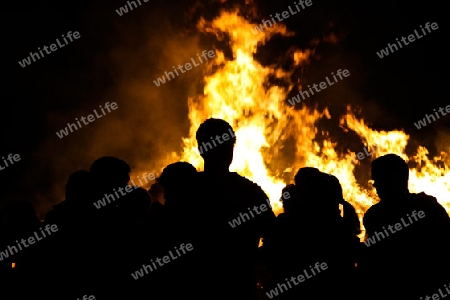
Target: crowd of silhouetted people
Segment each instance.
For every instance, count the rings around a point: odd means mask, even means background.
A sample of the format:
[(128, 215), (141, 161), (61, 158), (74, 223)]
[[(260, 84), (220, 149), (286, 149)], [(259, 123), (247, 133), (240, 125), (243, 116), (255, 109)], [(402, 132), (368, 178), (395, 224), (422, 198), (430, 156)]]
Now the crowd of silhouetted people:
[[(65, 200), (52, 208), (41, 223), (31, 203), (16, 201), (9, 204), (0, 211), (0, 299), (27, 299), (58, 300), (81, 299), (85, 295), (93, 295), (97, 299), (212, 299), (241, 299), (245, 300), (280, 299), (421, 299), (450, 288), (450, 217), (433, 196), (408, 192), (408, 164), (397, 155), (389, 154), (373, 160), (371, 172), (380, 201), (365, 212), (363, 223), (369, 243), (360, 242), (361, 224), (354, 207), (344, 199), (341, 184), (336, 177), (310, 167), (301, 168), (279, 197), (285, 210), (276, 217), (269, 204), (267, 196), (258, 185), (229, 169), (236, 140), (234, 134), (225, 138), (225, 133), (235, 133), (228, 123), (220, 119), (207, 119), (198, 129), (196, 136), (198, 145), (209, 146), (208, 151), (203, 151), (204, 171), (199, 173), (189, 162), (179, 162), (168, 165), (149, 190), (129, 185), (131, 169), (126, 162), (118, 158), (106, 156), (95, 160), (89, 170), (79, 170), (70, 175), (65, 186)], [(58, 231), (21, 249), (17, 249), (19, 241), (35, 236), (45, 224), (57, 225)], [(100, 208), (92, 204), (121, 187), (133, 190)], [(174, 255), (176, 246), (191, 244), (194, 249), (182, 255)], [(411, 223), (411, 217), (420, 212), (421, 219)], [(212, 143), (217, 136), (223, 137), (223, 141)], [(165, 260), (156, 265), (157, 258)]]

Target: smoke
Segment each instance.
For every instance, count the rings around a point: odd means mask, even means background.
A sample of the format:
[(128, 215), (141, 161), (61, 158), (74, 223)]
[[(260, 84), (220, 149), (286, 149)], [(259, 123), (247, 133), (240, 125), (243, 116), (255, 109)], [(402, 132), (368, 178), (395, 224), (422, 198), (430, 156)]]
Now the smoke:
[[(51, 182), (51, 186), (42, 186), (35, 200), (36, 208), (41, 215), (54, 204), (63, 200), (65, 183), (72, 172), (81, 169), (88, 170), (93, 161), (102, 156), (115, 156), (124, 160), (131, 165), (132, 174), (140, 175), (145, 172), (159, 174), (164, 166), (179, 159), (174, 153), (180, 153), (182, 148), (182, 137), (187, 136), (189, 128), (187, 97), (199, 92), (204, 65), (200, 65), (185, 73), (178, 71), (179, 75), (158, 87), (153, 83), (167, 71), (174, 73), (172, 66), (184, 65), (203, 51), (213, 49), (199, 44), (199, 36), (189, 32), (179, 25), (174, 25), (170, 20), (184, 17), (182, 13), (166, 9), (155, 9), (156, 5), (150, 8), (140, 7), (122, 17), (117, 16), (111, 31), (103, 38), (109, 41), (110, 45), (100, 52), (95, 53), (90, 74), (86, 74), (94, 86), (103, 76), (111, 79), (110, 87), (88, 94), (84, 94), (78, 108), (66, 113), (55, 111), (48, 113), (46, 117), (49, 130), (52, 134), (41, 144), (36, 154), (37, 167), (31, 177), (34, 181)], [(91, 123), (60, 139), (54, 133), (66, 127), (68, 123), (75, 123), (75, 118), (86, 117), (95, 109), (99, 112), (99, 105), (103, 106), (107, 102), (117, 102), (118, 108)], [(89, 51), (89, 44), (84, 43), (85, 51)]]

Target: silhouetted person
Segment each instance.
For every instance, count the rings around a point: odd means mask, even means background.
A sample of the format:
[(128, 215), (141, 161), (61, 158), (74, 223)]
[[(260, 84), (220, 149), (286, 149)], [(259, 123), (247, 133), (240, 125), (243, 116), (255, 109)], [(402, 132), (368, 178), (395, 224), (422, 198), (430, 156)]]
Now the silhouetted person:
[[(329, 192), (332, 197), (338, 199), (338, 205), (341, 204), (342, 205), (343, 215), (344, 220), (352, 230), (355, 236), (361, 233), (361, 225), (358, 216), (354, 207), (348, 202), (343, 198), (343, 191), (338, 179), (334, 176), (332, 176), (327, 179), (329, 184), (327, 186), (330, 190)], [(297, 173), (294, 178), (296, 186), (308, 186), (311, 181), (315, 181), (316, 176), (321, 176), (320, 173), (321, 173), (318, 169), (310, 167), (305, 167), (300, 169)], [(334, 202), (334, 207), (336, 208), (335, 203)]]
[[(196, 239), (197, 231), (200, 226), (205, 226), (204, 220), (198, 218), (195, 197), (198, 192), (198, 173), (194, 166), (186, 162), (176, 162), (166, 166), (157, 181), (163, 189), (165, 202), (164, 207), (164, 222), (160, 223), (158, 228), (164, 235), (159, 237), (160, 243), (165, 247), (159, 247), (160, 255), (167, 255), (168, 251), (180, 246), (182, 244), (192, 243)], [(155, 275), (158, 279), (162, 280), (161, 285), (164, 291), (164, 296), (168, 299), (173, 299), (187, 295), (192, 295), (196, 293), (196, 287), (199, 283), (198, 279), (201, 278), (195, 272), (197, 266), (197, 262), (192, 255), (192, 252), (188, 255), (177, 258), (159, 270), (156, 270)]]
[[(96, 211), (96, 216), (95, 225), (88, 234), (95, 239), (92, 244), (94, 250), (90, 252), (93, 259), (95, 256), (95, 262), (93, 262), (90, 275), (99, 278), (103, 278), (95, 287), (95, 292), (90, 293), (99, 297), (110, 298), (118, 296), (118, 290), (126, 288), (126, 284), (121, 286), (118, 273), (124, 261), (130, 258), (121, 256), (120, 250), (123, 243), (119, 236), (118, 211), (116, 208), (128, 193), (127, 188), (130, 178), (130, 166), (124, 161), (115, 157), (106, 156), (98, 159), (91, 165), (90, 170), (94, 183), (94, 201), (98, 206), (93, 205)], [(116, 290), (110, 287), (115, 286)]]
[(58, 232), (52, 238), (38, 243), (45, 243), (45, 253), (41, 259), (42, 263), (42, 284), (45, 284), (45, 279), (50, 281), (59, 288), (40, 289), (45, 292), (42, 297), (47, 299), (70, 298), (77, 297), (81, 294), (87, 292), (92, 292), (94, 284), (95, 276), (90, 276), (95, 264), (92, 258), (92, 247), (94, 247), (98, 239), (92, 232), (95, 232), (97, 221), (96, 209), (93, 205), (94, 197), (94, 184), (92, 176), (88, 171), (82, 170), (78, 170), (70, 175), (65, 186), (65, 200), (54, 206), (46, 215), (44, 223), (50, 225), (55, 224), (58, 228)]
[(129, 192), (118, 200), (118, 212), (119, 222), (116, 247), (121, 256), (117, 260), (114, 280), (115, 280), (117, 288), (114, 296), (118, 299), (133, 299), (158, 298), (150, 292), (156, 287), (148, 282), (154, 277), (148, 276), (137, 281), (130, 275), (142, 267), (143, 264), (149, 264), (150, 260), (154, 258), (154, 248), (158, 246), (159, 242), (154, 236), (154, 232), (150, 231), (148, 222), (149, 220), (148, 216), (151, 199), (150, 195), (145, 188), (138, 187), (134, 187), (128, 186)]
[[(117, 221), (117, 212), (116, 208), (119, 204), (129, 192), (126, 189), (130, 180), (130, 166), (124, 161), (118, 158), (106, 156), (98, 159), (91, 165), (90, 172), (92, 176), (94, 184), (94, 194), (97, 211), (98, 226), (102, 226), (106, 229), (110, 228), (111, 224)], [(132, 189), (136, 188), (134, 185)]]
[(268, 234), (274, 224), (275, 218), (266, 195), (258, 185), (234, 172), (228, 171), (233, 159), (233, 151), (236, 140), (233, 129), (226, 121), (219, 119), (208, 119), (201, 124), (196, 133), (196, 137), (200, 153), (204, 161), (204, 172), (199, 173), (201, 189), (194, 197), (194, 202), (198, 208), (194, 216), (203, 223), (198, 229), (198, 239), (194, 240), (192, 253), (198, 261), (197, 271), (200, 277), (196, 287), (197, 293), (204, 298), (225, 299), (235, 298), (246, 299), (256, 299), (256, 288), (255, 271), (258, 247), (260, 239)]
[(188, 209), (191, 204), (186, 196), (186, 192), (194, 192), (193, 185), (198, 183), (197, 178), (197, 170), (190, 163), (184, 162), (177, 162), (166, 166), (161, 175), (157, 180), (160, 185), (162, 186), (165, 200), (165, 208), (171, 212), (178, 211), (182, 212), (184, 209)]
[(389, 154), (378, 158), (372, 162), (372, 177), (380, 202), (368, 209), (364, 216), (364, 225), (369, 239), (365, 241), (365, 255), (361, 267), (366, 276), (368, 291), (375, 298), (381, 296), (386, 299), (410, 299), (432, 294), (448, 282), (450, 273), (448, 258), (449, 249), (448, 245), (450, 222), (449, 217), (444, 208), (437, 202), (436, 198), (423, 193), (415, 194), (410, 193), (408, 189), (409, 170), (406, 162), (400, 156)]
[[(355, 279), (355, 265), (359, 243), (358, 239), (352, 226), (340, 215), (339, 204), (344, 202), (339, 181), (336, 177), (323, 173), (316, 169), (307, 167), (299, 170), (295, 177), (296, 186), (290, 185), (283, 189), (283, 196), (288, 192), (288, 197), (282, 197), (282, 201), (285, 212), (277, 217), (277, 231), (264, 242), (264, 250), (268, 259), (268, 265), (274, 276), (271, 283), (264, 287), (267, 294), (282, 299), (321, 299), (342, 298), (350, 299), (354, 298), (355, 292), (351, 289)], [(326, 263), (326, 269), (316, 270), (314, 274), (310, 267), (318, 264)], [(303, 275), (303, 283), (298, 280), (298, 275)]]
[(276, 221), (270, 234), (263, 239), (263, 246), (259, 248), (260, 262), (261, 260), (263, 266), (259, 266), (258, 275), (259, 283), (263, 288), (257, 291), (259, 292), (258, 299), (267, 299), (265, 292), (271, 289), (273, 285), (278, 283), (284, 271), (284, 264), (279, 257), (284, 257), (285, 254), (283, 249), (284, 245), (279, 243), (290, 239), (290, 232), (285, 231), (285, 227), (289, 225), (291, 220), (299, 214), (300, 206), (296, 185), (290, 184), (282, 189), (280, 201), (283, 205), (283, 212), (276, 217)]
[(67, 182), (65, 189), (65, 200), (62, 202), (54, 206), (46, 215), (45, 219), (46, 223), (57, 224), (61, 229), (65, 229), (67, 227), (72, 227), (79, 226), (80, 217), (85, 218), (95, 210), (92, 204), (94, 199), (93, 190), (93, 182), (91, 174), (87, 171), (83, 170), (79, 170), (71, 174)]
[[(104, 197), (104, 193), (113, 194), (114, 197), (107, 197), (106, 200), (110, 203), (115, 201), (121, 197), (114, 196), (114, 190), (118, 190), (119, 187), (123, 188), (127, 185), (130, 180), (129, 174), (131, 170), (129, 165), (124, 161), (118, 158), (114, 157), (105, 156), (98, 159), (91, 165), (90, 171), (92, 175), (95, 184), (95, 188), (96, 196), (100, 198)], [(104, 206), (108, 208), (108, 205)]]

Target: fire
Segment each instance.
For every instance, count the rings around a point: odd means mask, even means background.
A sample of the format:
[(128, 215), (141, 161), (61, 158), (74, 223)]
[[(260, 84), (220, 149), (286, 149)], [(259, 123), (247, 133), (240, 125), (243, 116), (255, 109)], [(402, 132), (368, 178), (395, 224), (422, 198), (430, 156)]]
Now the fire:
[[(203, 169), (203, 161), (197, 148), (195, 133), (200, 124), (206, 119), (211, 117), (224, 119), (232, 125), (235, 130), (237, 139), (233, 162), (229, 170), (235, 171), (259, 184), (267, 194), (276, 214), (283, 212), (279, 200), (282, 188), (291, 182), (295, 173), (300, 167), (311, 166), (336, 176), (341, 182), (345, 199), (354, 205), (361, 219), (365, 211), (378, 200), (374, 188), (367, 184), (359, 182), (353, 173), (360, 162), (355, 159), (355, 152), (341, 153), (336, 152), (336, 142), (332, 142), (327, 132), (320, 132), (326, 138), (320, 142), (316, 138), (319, 131), (315, 123), (323, 118), (332, 118), (328, 110), (321, 111), (304, 107), (299, 110), (285, 103), (288, 94), (294, 86), (302, 87), (300, 82), (293, 83), (289, 80), (293, 70), (287, 72), (276, 66), (264, 66), (254, 59), (258, 45), (262, 45), (276, 33), (286, 36), (293, 35), (280, 22), (261, 33), (254, 34), (251, 29), (256, 25), (250, 23), (235, 10), (231, 12), (222, 11), (220, 15), (212, 21), (201, 20), (198, 24), (199, 31), (213, 34), (221, 41), (227, 35), (233, 58), (228, 60), (223, 52), (217, 49), (215, 58), (208, 63), (205, 79), (204, 95), (188, 99), (190, 126), (189, 137), (183, 139), (184, 147), (181, 160), (190, 162), (199, 169)], [(445, 156), (429, 159), (427, 148), (419, 147), (415, 156), (410, 158), (405, 153), (405, 148), (410, 137), (402, 131), (376, 131), (369, 128), (363, 121), (356, 118), (349, 107), (347, 114), (340, 119), (341, 128), (354, 131), (368, 148), (376, 145), (375, 157), (389, 153), (398, 154), (406, 160), (415, 162), (420, 168), (410, 168), (410, 191), (415, 192), (425, 192), (438, 198), (450, 214), (449, 184), (450, 180), (447, 166), (442, 160)], [(294, 67), (307, 63), (313, 50), (296, 50), (291, 53)], [(279, 81), (287, 82), (287, 86), (268, 85), (268, 78), (275, 78)], [(436, 166), (440, 160), (441, 167)]]
[[(398, 155), (405, 159), (409, 164), (417, 165), (417, 167), (410, 167), (409, 178), (409, 187), (410, 191), (415, 193), (424, 192), (437, 198), (439, 202), (446, 210), (450, 215), (450, 199), (449, 195), (450, 189), (449, 179), (450, 174), (448, 164), (446, 163), (447, 153), (442, 151), (440, 156), (430, 159), (428, 156), (429, 152), (424, 146), (418, 146), (415, 156), (409, 157), (405, 154), (405, 149), (410, 136), (401, 131), (376, 131), (371, 129), (361, 120), (357, 120), (349, 111), (345, 117), (340, 120), (342, 124), (347, 123), (348, 127), (354, 131), (370, 146), (376, 146), (375, 157), (381, 156), (389, 153), (393, 153)], [(372, 188), (373, 193), (376, 191)]]

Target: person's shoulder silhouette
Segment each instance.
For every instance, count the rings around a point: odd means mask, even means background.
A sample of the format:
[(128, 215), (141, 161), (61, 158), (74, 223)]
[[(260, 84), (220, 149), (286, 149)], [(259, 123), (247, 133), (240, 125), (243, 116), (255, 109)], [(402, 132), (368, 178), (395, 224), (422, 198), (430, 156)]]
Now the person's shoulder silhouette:
[[(340, 216), (339, 205), (344, 203), (341, 186), (338, 179), (334, 176), (321, 172), (317, 168), (306, 167), (298, 170), (294, 178), (295, 184), (286, 186), (282, 192), (284, 197), (287, 192), (290, 197), (282, 201), (285, 212), (277, 217), (277, 232), (263, 245), (268, 267), (274, 275), (274, 281), (268, 284), (267, 290), (282, 289), (285, 279), (300, 274), (310, 266), (318, 262), (326, 262), (329, 270), (319, 275), (312, 281), (308, 281), (297, 287), (293, 286), (282, 294), (283, 299), (310, 298), (314, 295), (315, 299), (328, 299), (332, 297), (352, 299), (351, 285), (355, 270), (356, 253), (359, 241), (355, 233), (357, 225), (354, 221), (351, 209), (347, 209), (350, 221)], [(330, 289), (320, 289), (319, 286), (328, 286)]]
[[(409, 285), (401, 284), (396, 285), (384, 283), (380, 286), (380, 294), (388, 290), (394, 295), (401, 295), (405, 298), (418, 296), (437, 288), (439, 282), (443, 282), (443, 278), (438, 274), (448, 273), (448, 264), (445, 260), (446, 253), (448, 254), (449, 217), (445, 210), (434, 197), (422, 193), (416, 194), (410, 193), (408, 188), (409, 174), (409, 169), (406, 161), (396, 154), (388, 154), (375, 159), (372, 163), (372, 177), (380, 202), (368, 209), (364, 216), (363, 222), (367, 232), (366, 245), (372, 245), (365, 250), (366, 254), (363, 261), (363, 269), (369, 281), (375, 281), (380, 280), (372, 275), (381, 270), (385, 271), (383, 282), (390, 282), (399, 277), (405, 278)], [(399, 252), (403, 255), (393, 255)]]
[[(211, 287), (216, 286), (220, 281), (225, 287), (226, 292), (221, 295), (224, 299), (240, 294), (242, 298), (253, 299), (256, 295), (256, 284), (254, 276), (256, 267), (255, 260), (260, 238), (265, 236), (273, 227), (275, 220), (275, 216), (269, 203), (268, 198), (260, 186), (243, 176), (229, 170), (233, 158), (236, 139), (235, 132), (229, 123), (221, 119), (211, 118), (204, 121), (199, 127), (196, 133), (196, 137), (200, 154), (204, 161), (204, 171), (199, 174), (199, 182), (200, 186), (199, 195), (200, 208), (202, 220), (208, 224), (203, 230), (203, 238), (204, 272), (214, 272), (217, 282), (211, 282), (211, 277), (203, 278), (209, 281)], [(237, 275), (234, 270), (238, 269), (242, 270)], [(221, 259), (217, 260), (217, 253), (220, 253)], [(215, 264), (206, 261), (211, 259)]]
[(93, 183), (91, 175), (88, 171), (82, 170), (78, 170), (70, 175), (65, 187), (65, 199), (62, 203), (57, 204), (46, 214), (45, 219), (46, 223), (56, 224), (61, 227), (70, 226), (79, 226), (78, 221), (80, 217), (86, 217), (92, 209), (93, 193)]
[[(269, 228), (265, 221), (270, 222), (274, 221), (275, 217), (269, 204), (268, 198), (260, 186), (248, 179), (235, 172), (230, 172), (229, 169), (233, 160), (234, 148), (236, 141), (235, 133), (230, 124), (221, 119), (210, 118), (204, 121), (199, 127), (196, 133), (196, 136), (200, 154), (204, 160), (204, 170), (199, 177), (202, 183), (202, 190), (204, 206), (212, 210), (217, 211), (218, 216), (222, 216), (222, 220), (230, 221), (242, 212), (246, 218), (249, 212), (248, 208), (252, 209), (255, 207), (264, 207), (264, 211), (252, 222), (248, 224), (258, 224), (263, 227), (262, 232)], [(250, 217), (248, 218), (253, 218), (251, 215), (254, 212), (250, 211)], [(218, 199), (215, 201), (210, 201), (214, 198)]]
[(408, 189), (409, 169), (407, 164), (400, 156), (393, 154), (388, 154), (377, 158), (372, 162), (371, 171), (371, 175), (374, 186), (381, 201), (375, 204), (368, 209), (364, 215), (363, 221), (366, 229), (367, 235), (372, 235), (377, 229), (379, 230), (386, 223), (392, 222), (396, 220), (404, 214), (407, 208), (406, 200), (409, 193)]

